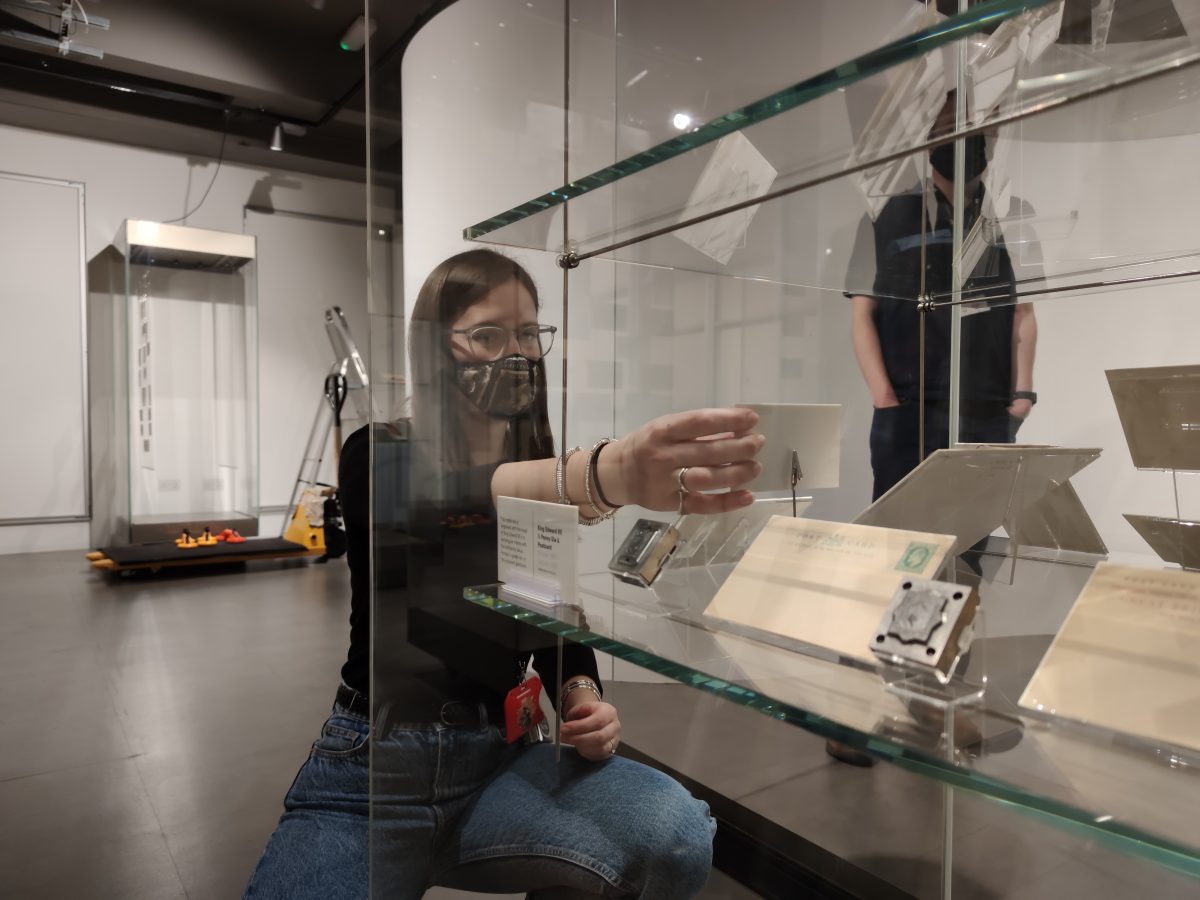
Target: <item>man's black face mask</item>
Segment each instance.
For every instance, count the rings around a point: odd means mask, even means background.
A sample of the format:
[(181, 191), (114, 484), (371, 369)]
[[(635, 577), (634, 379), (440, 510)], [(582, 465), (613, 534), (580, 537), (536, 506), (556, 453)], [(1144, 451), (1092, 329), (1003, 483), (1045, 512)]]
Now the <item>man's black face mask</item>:
[[(987, 167), (988, 162), (986, 141), (982, 135), (973, 135), (965, 139), (965, 181), (970, 182), (979, 177)], [(954, 141), (934, 148), (929, 152), (932, 168), (948, 180), (955, 181), (954, 155), (955, 147)]]

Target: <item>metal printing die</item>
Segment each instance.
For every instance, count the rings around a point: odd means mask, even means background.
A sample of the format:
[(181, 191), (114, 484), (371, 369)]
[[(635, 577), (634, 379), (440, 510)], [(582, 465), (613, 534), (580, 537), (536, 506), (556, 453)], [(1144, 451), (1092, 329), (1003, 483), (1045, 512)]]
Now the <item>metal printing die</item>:
[(968, 586), (916, 578), (904, 578), (894, 595), (871, 643), (872, 652), (886, 661), (936, 670), (941, 681), (948, 679), (958, 658), (966, 651), (972, 632), (969, 626), (973, 623), (979, 600), (977, 592)]

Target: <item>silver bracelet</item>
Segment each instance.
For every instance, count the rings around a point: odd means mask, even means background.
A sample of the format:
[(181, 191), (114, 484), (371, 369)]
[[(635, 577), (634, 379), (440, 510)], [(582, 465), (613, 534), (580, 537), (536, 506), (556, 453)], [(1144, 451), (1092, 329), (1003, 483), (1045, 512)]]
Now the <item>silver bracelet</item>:
[(584, 471), (584, 489), (586, 501), (595, 515), (591, 517), (584, 517), (581, 512), (579, 519), (580, 523), (586, 526), (593, 526), (612, 518), (615, 514), (615, 509), (605, 512), (600, 509), (596, 503), (592, 491), (592, 485), (594, 478), (593, 468), (596, 458), (596, 450), (611, 440), (606, 438), (596, 443), (589, 452)]
[(555, 480), (555, 486), (559, 503), (566, 505), (574, 505), (567, 492), (566, 483), (566, 468), (571, 455), (582, 450), (577, 446), (563, 452), (556, 461)]
[(598, 702), (603, 702), (603, 698), (599, 688), (594, 681), (589, 678), (578, 678), (564, 685), (560, 693), (559, 702), (559, 709), (561, 710), (565, 704), (565, 700), (570, 693), (577, 689), (586, 689), (592, 692), (595, 696)]

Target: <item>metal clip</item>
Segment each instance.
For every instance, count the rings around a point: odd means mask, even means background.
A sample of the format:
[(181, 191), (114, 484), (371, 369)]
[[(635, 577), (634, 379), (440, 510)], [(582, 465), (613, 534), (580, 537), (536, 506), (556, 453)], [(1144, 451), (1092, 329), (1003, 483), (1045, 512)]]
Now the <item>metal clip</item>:
[(793, 516), (794, 518), (798, 516), (797, 491), (798, 486), (803, 477), (803, 474), (797, 450), (791, 450), (791, 461), (790, 484), (791, 488)]

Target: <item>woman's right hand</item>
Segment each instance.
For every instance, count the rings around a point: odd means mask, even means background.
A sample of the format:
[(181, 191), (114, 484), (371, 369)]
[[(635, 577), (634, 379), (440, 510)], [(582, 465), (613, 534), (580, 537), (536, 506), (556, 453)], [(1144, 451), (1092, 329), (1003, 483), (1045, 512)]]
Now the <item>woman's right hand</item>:
[[(753, 495), (740, 488), (761, 473), (761, 465), (754, 459), (765, 443), (764, 436), (752, 432), (759, 419), (753, 410), (741, 408), (717, 408), (686, 411), (656, 418), (604, 448), (598, 461), (598, 477), (606, 494), (614, 503), (638, 505), (651, 510), (670, 511), (680, 509), (678, 471), (686, 466), (685, 486), (689, 492), (683, 499), (682, 513), (714, 514), (740, 508), (753, 503)], [(714, 495), (700, 492), (731, 489)]]

